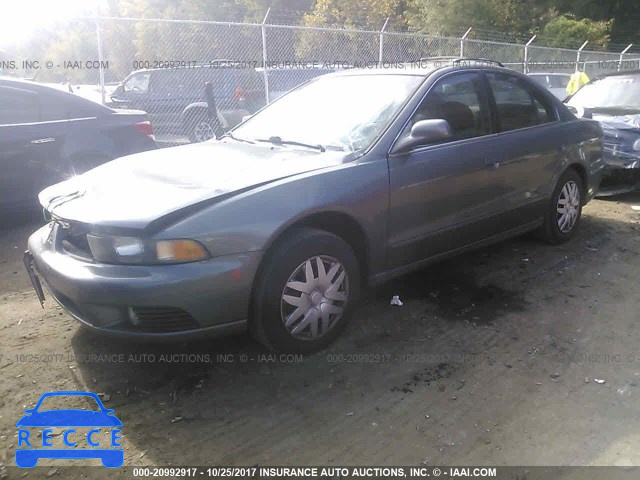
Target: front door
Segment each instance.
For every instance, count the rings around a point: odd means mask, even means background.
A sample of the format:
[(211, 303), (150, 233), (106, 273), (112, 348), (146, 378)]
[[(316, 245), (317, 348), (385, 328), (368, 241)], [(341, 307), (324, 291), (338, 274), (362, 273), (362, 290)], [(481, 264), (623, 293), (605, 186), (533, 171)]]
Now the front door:
[(423, 119), (440, 118), (449, 121), (453, 136), (443, 142), (418, 147), (407, 153), (389, 155), (390, 195), (388, 268), (392, 269), (459, 248), (497, 233), (499, 228), (496, 222), (496, 200), (500, 195), (496, 169), (502, 159), (496, 137), (492, 132), (489, 104), (485, 80), (480, 73), (467, 71), (450, 74), (440, 79), (429, 91), (407, 125), (404, 134), (408, 133), (413, 123)]

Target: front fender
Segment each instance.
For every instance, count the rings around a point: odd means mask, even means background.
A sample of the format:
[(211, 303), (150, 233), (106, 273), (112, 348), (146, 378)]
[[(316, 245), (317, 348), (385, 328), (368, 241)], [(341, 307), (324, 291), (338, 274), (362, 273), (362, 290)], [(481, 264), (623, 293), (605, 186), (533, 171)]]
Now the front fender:
[(291, 226), (315, 214), (329, 212), (335, 212), (350, 216), (360, 225), (368, 241), (369, 271), (373, 274), (383, 267), (386, 254), (387, 220), (389, 195), (388, 170), (386, 162), (382, 160), (363, 163), (353, 162), (310, 172), (279, 180), (244, 192), (208, 207), (174, 224), (157, 234), (157, 238), (193, 238), (203, 243), (213, 256), (266, 250)]

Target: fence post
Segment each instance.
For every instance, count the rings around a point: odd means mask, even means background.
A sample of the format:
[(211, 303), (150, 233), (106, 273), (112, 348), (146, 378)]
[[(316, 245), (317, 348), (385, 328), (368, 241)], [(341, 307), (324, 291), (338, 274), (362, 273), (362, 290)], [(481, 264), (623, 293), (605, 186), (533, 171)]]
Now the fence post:
[(99, 67), (99, 80), (101, 95), (101, 101), (104, 106), (106, 102), (105, 89), (104, 71), (103, 60), (103, 48), (102, 41), (100, 20), (96, 18), (96, 32), (97, 44)]
[(584, 48), (588, 43), (588, 41), (589, 40), (585, 41), (577, 51), (576, 65), (575, 69), (576, 73), (579, 69), (579, 65), (581, 53)]
[(379, 68), (382, 64), (383, 60), (383, 58), (384, 33), (385, 31), (389, 21), (389, 17), (387, 17), (380, 32), (379, 39), (379, 55), (378, 64)]
[(529, 47), (533, 41), (534, 41), (537, 36), (538, 35), (533, 35), (525, 45), (524, 50), (524, 64), (523, 73), (527, 74), (529, 72), (528, 63), (528, 57)]
[(263, 75), (265, 90), (265, 98), (266, 104), (269, 104), (269, 87), (267, 67), (267, 55), (266, 32), (266, 24), (270, 11), (270, 6), (267, 10), (261, 26), (262, 40), (263, 71)]
[(461, 37), (460, 42), (460, 57), (464, 57), (464, 41), (471, 31), (473, 27), (469, 27), (463, 36)]
[(631, 48), (633, 44), (629, 44), (620, 54), (617, 70), (620, 72), (623, 59), (623, 55)]

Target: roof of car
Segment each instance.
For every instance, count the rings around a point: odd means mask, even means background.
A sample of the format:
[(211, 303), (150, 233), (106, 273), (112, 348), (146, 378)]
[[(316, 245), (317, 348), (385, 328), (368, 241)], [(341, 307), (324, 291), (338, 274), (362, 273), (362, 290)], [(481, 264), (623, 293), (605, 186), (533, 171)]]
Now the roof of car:
[(4, 76), (0, 76), (0, 86), (26, 90), (39, 94), (55, 96), (61, 101), (68, 102), (79, 105), (89, 106), (100, 110), (111, 111), (109, 107), (102, 105), (84, 97), (71, 93), (64, 89), (55, 87), (51, 85), (35, 82), (30, 80)]
[[(342, 70), (329, 74), (333, 76), (342, 76), (370, 74), (375, 75), (385, 74), (392, 75), (406, 75), (427, 76), (437, 70), (444, 69), (476, 69), (480, 68), (490, 70), (499, 71), (507, 70), (504, 66), (498, 62), (492, 60), (461, 57), (432, 57), (406, 62), (383, 62), (382, 66), (375, 62), (371, 62), (371, 66), (356, 68), (351, 68)], [(519, 73), (513, 70), (509, 70), (510, 72)]]

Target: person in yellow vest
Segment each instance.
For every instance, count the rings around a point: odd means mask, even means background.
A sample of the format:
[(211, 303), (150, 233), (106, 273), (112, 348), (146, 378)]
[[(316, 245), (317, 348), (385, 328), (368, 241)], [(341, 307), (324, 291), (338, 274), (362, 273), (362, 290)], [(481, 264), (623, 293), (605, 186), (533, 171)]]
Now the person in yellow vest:
[(574, 94), (581, 88), (591, 80), (589, 78), (585, 72), (576, 68), (576, 71), (571, 75), (570, 80), (566, 87), (566, 92), (570, 95)]

